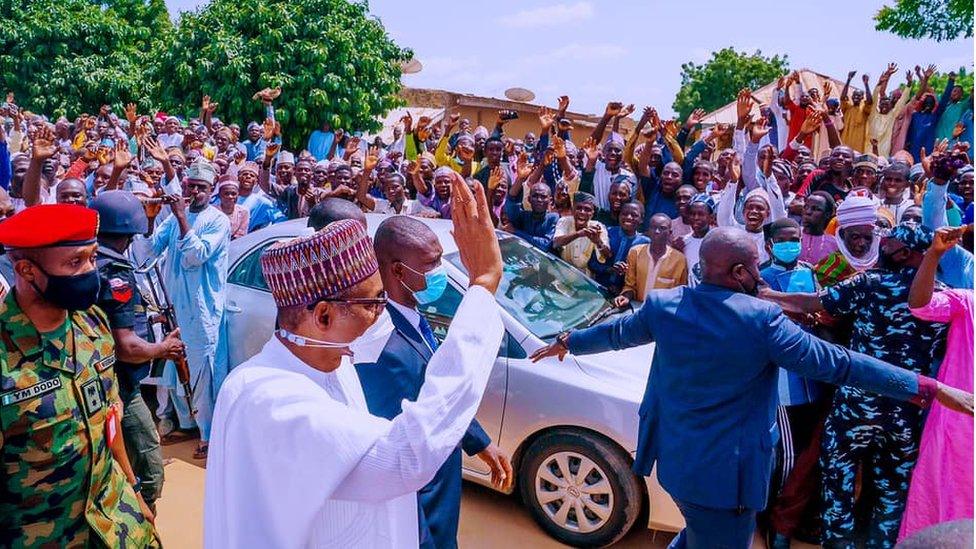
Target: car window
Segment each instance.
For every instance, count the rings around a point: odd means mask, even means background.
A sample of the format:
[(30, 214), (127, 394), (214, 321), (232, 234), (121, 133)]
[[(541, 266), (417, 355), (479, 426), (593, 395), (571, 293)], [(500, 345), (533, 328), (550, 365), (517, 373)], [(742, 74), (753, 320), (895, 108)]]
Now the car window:
[[(549, 339), (567, 330), (586, 326), (592, 320), (611, 307), (598, 284), (567, 263), (543, 252), (521, 239), (505, 235), (499, 235), (499, 242), (504, 266), (503, 277), (495, 296), (499, 304), (521, 324), (542, 340)], [(458, 252), (445, 255), (447, 260), (465, 273)]]
[[(448, 285), (443, 295), (436, 301), (418, 306), (418, 310), (426, 317), (438, 342), (443, 342), (445, 338), (451, 321), (455, 315), (463, 297), (459, 290), (450, 285)], [(524, 350), (506, 333), (501, 344), (499, 355), (510, 358), (523, 358), (527, 356)]]
[(271, 240), (262, 243), (251, 251), (240, 261), (235, 265), (228, 276), (228, 282), (234, 284), (258, 290), (269, 291), (269, 289), (262, 273), (260, 262), (260, 257), (263, 251), (279, 240)]

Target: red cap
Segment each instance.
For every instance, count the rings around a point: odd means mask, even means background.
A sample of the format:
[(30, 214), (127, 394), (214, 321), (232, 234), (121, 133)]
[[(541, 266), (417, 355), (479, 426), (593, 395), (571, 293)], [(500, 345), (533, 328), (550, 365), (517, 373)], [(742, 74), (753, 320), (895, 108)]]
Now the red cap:
[(90, 244), (95, 242), (98, 224), (98, 215), (96, 211), (82, 206), (70, 204), (54, 204), (29, 207), (10, 218), (0, 223), (0, 242), (6, 249), (25, 248), (38, 248), (58, 246), (74, 246)]

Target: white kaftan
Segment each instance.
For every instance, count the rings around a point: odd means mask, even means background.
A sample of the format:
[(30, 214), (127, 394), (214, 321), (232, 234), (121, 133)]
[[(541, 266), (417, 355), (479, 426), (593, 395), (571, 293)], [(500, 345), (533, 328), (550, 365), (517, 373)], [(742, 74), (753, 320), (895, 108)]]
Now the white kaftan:
[(225, 381), (217, 399), (207, 470), (204, 523), (206, 548), (416, 547), (419, 542), (415, 491), (427, 484), (458, 444), (479, 406), (503, 333), (497, 302), (487, 291), (477, 285), (467, 291), (444, 341), (430, 360), (423, 385), (416, 401), (403, 403), (403, 412), (391, 421), (368, 414), (361, 386), (351, 362), (344, 358), (338, 370), (323, 374), (300, 361), (274, 336), (257, 355), (232, 371)]

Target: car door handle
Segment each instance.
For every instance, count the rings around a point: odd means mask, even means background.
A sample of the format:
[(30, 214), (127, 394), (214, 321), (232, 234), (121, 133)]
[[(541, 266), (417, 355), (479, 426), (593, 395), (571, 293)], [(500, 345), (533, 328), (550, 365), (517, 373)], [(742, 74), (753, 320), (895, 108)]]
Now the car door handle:
[(242, 312), (242, 309), (234, 304), (230, 303), (225, 306), (225, 308), (226, 312), (233, 313), (238, 313)]

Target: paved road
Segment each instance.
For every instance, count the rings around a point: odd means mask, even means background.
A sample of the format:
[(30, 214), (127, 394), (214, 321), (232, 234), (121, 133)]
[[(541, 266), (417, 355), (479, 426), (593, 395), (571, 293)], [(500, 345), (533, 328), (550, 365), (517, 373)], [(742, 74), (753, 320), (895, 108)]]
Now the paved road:
[[(463, 548), (496, 548), (507, 543), (517, 543), (519, 547), (544, 548), (564, 547), (545, 534), (535, 523), (516, 498), (503, 495), (480, 486), (465, 482), (462, 500), (459, 546)], [(172, 459), (166, 466), (166, 482), (164, 486), (164, 496), (158, 503), (157, 526), (165, 546), (192, 549), (202, 547), (202, 518), (204, 483), (203, 462), (191, 458), (196, 441), (164, 447), (164, 456)], [(654, 533), (645, 529), (636, 529), (617, 547), (665, 548), (672, 534)]]

